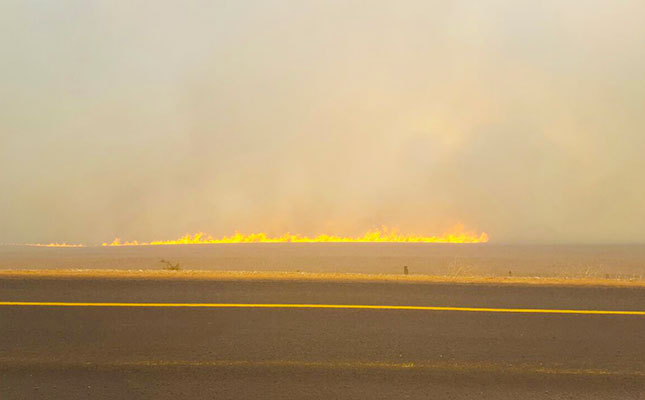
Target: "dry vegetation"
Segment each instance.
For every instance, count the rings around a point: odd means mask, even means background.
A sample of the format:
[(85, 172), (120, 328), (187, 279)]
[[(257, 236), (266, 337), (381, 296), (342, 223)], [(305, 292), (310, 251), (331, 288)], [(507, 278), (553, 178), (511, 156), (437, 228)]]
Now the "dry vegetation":
[(356, 274), (350, 273), (316, 273), (271, 271), (271, 272), (173, 270), (95, 270), (72, 269), (68, 270), (0, 270), (0, 278), (12, 278), (16, 279), (35, 278), (79, 278), (122, 279), (160, 279), (213, 280), (272, 280), (295, 281), (326, 281), (349, 282), (389, 282), (412, 283), (445, 283), (509, 285), (577, 286), (645, 287), (645, 281), (641, 279), (630, 279), (587, 277), (501, 277), (469, 276), (456, 274), (449, 276), (417, 275)]

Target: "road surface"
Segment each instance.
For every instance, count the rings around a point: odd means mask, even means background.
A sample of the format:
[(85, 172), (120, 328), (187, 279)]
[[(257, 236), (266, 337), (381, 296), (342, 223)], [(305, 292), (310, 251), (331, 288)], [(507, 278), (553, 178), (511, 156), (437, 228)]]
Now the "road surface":
[[(356, 282), (217, 280), (4, 278), (0, 282), (0, 399), (90, 399), (325, 398), (547, 399), (562, 398), (609, 399), (645, 399), (645, 289), (640, 288)], [(629, 311), (637, 313), (613, 314), (605, 311)], [(364, 305), (385, 307), (353, 308)]]

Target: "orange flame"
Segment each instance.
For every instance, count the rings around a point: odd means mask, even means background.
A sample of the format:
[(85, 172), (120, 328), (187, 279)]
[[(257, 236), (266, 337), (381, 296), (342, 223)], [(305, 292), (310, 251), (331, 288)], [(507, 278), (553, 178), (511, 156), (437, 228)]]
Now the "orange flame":
[(102, 246), (133, 246), (158, 245), (205, 244), (240, 243), (322, 243), (326, 242), (333, 243), (370, 243), (374, 242), (387, 243), (486, 243), (490, 239), (486, 233), (465, 232), (462, 226), (458, 226), (450, 233), (445, 233), (440, 236), (430, 236), (408, 235), (399, 234), (396, 230), (389, 230), (385, 227), (380, 230), (369, 231), (362, 236), (354, 237), (340, 236), (323, 234), (313, 237), (287, 233), (280, 236), (271, 237), (265, 233), (252, 233), (247, 235), (237, 232), (233, 235), (217, 238), (201, 233), (197, 233), (193, 235), (188, 234), (175, 240), (167, 240), (146, 242), (130, 241), (122, 242), (118, 237), (112, 243), (103, 243)]

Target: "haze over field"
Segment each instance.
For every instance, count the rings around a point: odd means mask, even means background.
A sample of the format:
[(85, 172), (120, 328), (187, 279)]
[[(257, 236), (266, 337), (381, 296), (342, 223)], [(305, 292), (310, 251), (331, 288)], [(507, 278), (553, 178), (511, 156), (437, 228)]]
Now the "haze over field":
[(250, 233), (358, 236), (381, 225), (397, 228), (404, 234), (441, 235), (460, 222), (477, 233), (486, 232), (493, 242), (606, 243), (644, 243), (645, 150), (645, 3), (641, 1), (530, 2), (520, 1), (242, 1), (142, 2), (76, 1), (37, 2), (1, 1), (0, 72), (0, 243), (38, 243), (61, 242), (97, 244), (115, 239), (147, 241), (172, 239), (200, 231), (219, 237), (239, 232)]

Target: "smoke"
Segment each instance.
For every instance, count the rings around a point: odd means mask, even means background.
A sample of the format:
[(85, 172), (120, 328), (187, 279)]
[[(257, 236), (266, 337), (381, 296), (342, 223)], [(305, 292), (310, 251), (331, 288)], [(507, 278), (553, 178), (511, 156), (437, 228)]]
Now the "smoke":
[(0, 21), (6, 32), (0, 40), (4, 61), (0, 67), (0, 242), (71, 242), (98, 243), (118, 238), (144, 241), (170, 239), (201, 230), (216, 236), (245, 232), (358, 235), (381, 224), (414, 234), (439, 234), (458, 223), (489, 234), (492, 242), (644, 242), (645, 162), (645, 79), (645, 5), (638, 1), (588, 1), (583, 9), (574, 3), (505, 1), (483, 2), (379, 1), (143, 2), (128, 3), (71, 1), (47, 4), (11, 1), (0, 4)]

